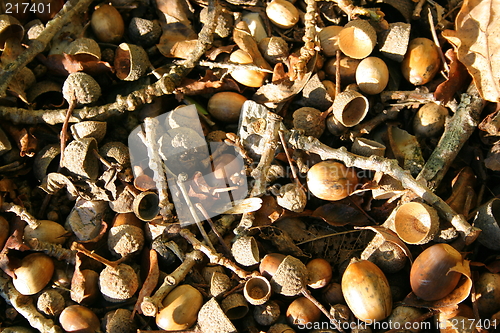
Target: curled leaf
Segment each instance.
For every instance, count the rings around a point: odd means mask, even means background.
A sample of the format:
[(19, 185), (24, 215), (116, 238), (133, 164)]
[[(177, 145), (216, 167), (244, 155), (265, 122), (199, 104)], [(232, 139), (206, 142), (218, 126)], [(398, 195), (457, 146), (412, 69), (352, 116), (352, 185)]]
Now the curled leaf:
[(369, 222), (366, 216), (357, 209), (346, 204), (341, 203), (337, 202), (332, 202), (319, 207), (313, 212), (313, 216), (323, 219), (324, 221), (333, 226), (343, 226), (348, 224), (359, 225), (365, 225)]

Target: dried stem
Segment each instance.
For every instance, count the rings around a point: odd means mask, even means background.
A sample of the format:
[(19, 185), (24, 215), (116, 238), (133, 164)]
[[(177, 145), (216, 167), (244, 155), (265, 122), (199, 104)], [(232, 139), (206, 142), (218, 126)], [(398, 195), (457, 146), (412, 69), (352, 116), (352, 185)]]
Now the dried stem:
[(6, 302), (11, 304), (16, 310), (20, 314), (27, 319), (30, 325), (42, 333), (63, 333), (63, 330), (58, 326), (54, 324), (53, 320), (45, 318), (41, 313), (37, 311), (36, 307), (33, 303), (33, 298), (29, 296), (21, 295), (15, 288), (11, 282), (9, 277), (4, 273), (0, 271), (0, 295), (4, 298)]
[(300, 49), (300, 55), (298, 61), (294, 65), (290, 77), (293, 82), (295, 79), (302, 80), (304, 76), (307, 71), (307, 65), (309, 61), (313, 58), (316, 52), (317, 46), (315, 41), (316, 39), (316, 22), (317, 8), (315, 0), (306, 0), (306, 12), (304, 18), (305, 31), (302, 39), (305, 45)]
[(289, 141), (295, 148), (318, 154), (323, 160), (330, 159), (334, 159), (342, 161), (348, 167), (354, 166), (361, 169), (377, 171), (387, 174), (400, 181), (405, 188), (411, 190), (418, 196), (436, 208), (442, 217), (451, 223), (463, 237), (466, 244), (470, 244), (476, 239), (479, 234), (480, 230), (471, 226), (463, 216), (458, 214), (451, 209), (449, 205), (427, 187), (413, 178), (410, 173), (399, 166), (396, 160), (392, 160), (376, 156), (372, 156), (368, 158), (350, 153), (344, 146), (338, 149), (332, 148), (321, 143), (318, 139), (301, 135), (295, 131), (291, 131)]
[(252, 64), (240, 64), (222, 63), (207, 61), (199, 61), (198, 64), (200, 66), (207, 67), (212, 69), (215, 68), (228, 69), (229, 71), (233, 71), (239, 69), (243, 69), (263, 72), (268, 73), (273, 73), (273, 71), (268, 69), (262, 68)]
[(58, 260), (67, 262), (74, 265), (76, 260), (76, 251), (65, 248), (61, 245), (48, 242), (44, 242), (34, 238), (28, 241), (29, 245), (33, 251), (43, 252), (49, 256), (53, 257)]
[(399, 112), (403, 107), (399, 105), (390, 107), (374, 117), (367, 121), (361, 123), (357, 125), (351, 130), (347, 134), (350, 140), (354, 141), (356, 137), (359, 137), (363, 135), (368, 134), (374, 130), (378, 126), (389, 120), (397, 118)]
[(6, 212), (10, 212), (15, 214), (21, 219), (27, 223), (32, 229), (36, 229), (40, 224), (40, 221), (38, 220), (34, 217), (23, 207), (22, 206), (10, 203), (4, 203), (6, 202), (2, 203), (2, 210)]
[(281, 130), (277, 133), (279, 133), (280, 140), (286, 156), (287, 160), (289, 164), (292, 175), (293, 178), (297, 185), (301, 185), (296, 172), (295, 167), (292, 162), (292, 160), (290, 156), (284, 136), (283, 131)]
[(17, 60), (7, 65), (1, 73), (0, 78), (0, 97), (4, 97), (7, 88), (10, 82), (19, 72), (19, 71), (35, 58), (39, 53), (43, 52), (56, 33), (76, 15), (82, 13), (90, 4), (93, 0), (71, 0), (66, 2), (64, 6), (54, 18), (47, 23), (45, 28), (41, 33), (38, 38), (34, 40), (30, 43), (29, 48), (18, 57)]
[(239, 267), (232, 261), (228, 259), (223, 255), (214, 251), (196, 239), (196, 237), (190, 231), (186, 229), (182, 229), (179, 234), (189, 242), (190, 242), (194, 249), (202, 251), (209, 259), (211, 263), (220, 265), (226, 267), (232, 271), (242, 279), (244, 279), (254, 274), (244, 270)]
[(330, 321), (331, 324), (335, 325), (335, 329), (342, 333), (344, 332), (340, 326), (339, 327), (338, 322), (331, 314), (321, 303), (316, 300), (308, 289), (304, 288), (303, 290), (302, 288), (301, 294), (313, 303)]
[(417, 178), (417, 181), (425, 180), (428, 186), (431, 190), (435, 190), (448, 170), (451, 164), (455, 159), (459, 152), (478, 125), (481, 112), (486, 102), (480, 96), (475, 84), (471, 83), (466, 93), (462, 94), (460, 103), (454, 115), (447, 124), (438, 144), (424, 166)]
[(71, 99), (61, 131), (60, 136), (60, 161), (58, 169), (58, 173), (62, 167), (64, 167), (63, 163), (64, 153), (66, 147), (66, 143), (69, 138), (68, 134), (68, 130), (69, 120), (74, 109), (75, 109), (76, 105), (76, 99), (74, 95), (73, 93), (73, 97)]
[(163, 282), (153, 296), (149, 297), (145, 297), (141, 304), (141, 309), (144, 315), (149, 316), (155, 316), (163, 306), (162, 307), (162, 302), (165, 297), (185, 278), (196, 262), (202, 260), (202, 256), (200, 251), (195, 250), (186, 255), (185, 261), (170, 274), (165, 277)]
[(361, 7), (353, 5), (352, 0), (325, 0), (328, 1), (332, 1), (336, 3), (340, 9), (346, 13), (350, 18), (354, 16), (367, 16), (376, 21), (379, 21), (383, 20), (383, 15), (377, 11), (373, 9)]
[(436, 31), (434, 24), (432, 12), (430, 8), (428, 8), (428, 19), (430, 27), (431, 35), (432, 33), (433, 40), (436, 45), (446, 74), (450, 73), (449, 72), (449, 68), (442, 50)]
[(418, 103), (424, 104), (422, 103), (434, 102), (435, 100), (434, 94), (427, 91), (411, 90), (413, 91), (383, 91), (380, 95), (382, 103), (385, 103), (391, 100), (396, 100), (400, 103), (409, 103), (413, 104)]
[(255, 169), (251, 172), (251, 176), (255, 179), (255, 183), (251, 193), (251, 195), (255, 197), (263, 195), (265, 191), (267, 174), (270, 166), (274, 158), (278, 143), (278, 131), (279, 131), (282, 118), (276, 114), (269, 111), (266, 118), (267, 122), (267, 125), (264, 137), (264, 146), (266, 149), (261, 156), (259, 163)]
[[(213, 233), (214, 233), (225, 252), (227, 256), (231, 257), (231, 252), (230, 248), (229, 248), (221, 235), (218, 231), (215, 225), (207, 212), (201, 203), (196, 203), (195, 205), (202, 214), (206, 220), (209, 224)], [(211, 241), (210, 237), (207, 234), (207, 238)]]
[(116, 268), (119, 264), (128, 259), (128, 257), (126, 256), (115, 261), (111, 261), (85, 248), (82, 244), (75, 242), (73, 242), (70, 249), (73, 251), (76, 251), (85, 255), (107, 266), (112, 268)]

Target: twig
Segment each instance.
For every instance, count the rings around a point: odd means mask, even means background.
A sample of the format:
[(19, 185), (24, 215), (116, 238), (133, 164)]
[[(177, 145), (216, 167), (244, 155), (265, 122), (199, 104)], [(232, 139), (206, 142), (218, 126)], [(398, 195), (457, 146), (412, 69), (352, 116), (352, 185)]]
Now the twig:
[(296, 131), (291, 131), (289, 141), (295, 148), (318, 154), (323, 160), (330, 159), (335, 159), (341, 161), (348, 167), (352, 166), (363, 169), (377, 171), (387, 174), (400, 181), (405, 188), (411, 190), (418, 196), (436, 208), (442, 217), (451, 223), (463, 237), (466, 244), (470, 244), (476, 239), (479, 234), (480, 230), (471, 226), (463, 216), (458, 214), (450, 208), (448, 204), (435, 194), (426, 186), (415, 180), (410, 173), (399, 166), (396, 160), (392, 160), (376, 156), (372, 156), (368, 158), (350, 153), (345, 147), (335, 149), (323, 144), (317, 139), (313, 137), (306, 137), (297, 133)]
[(263, 72), (268, 73), (274, 73), (272, 72), (274, 71), (263, 68), (257, 66), (253, 64), (239, 64), (223, 63), (207, 61), (199, 61), (197, 65), (210, 68), (215, 68), (228, 69), (229, 71), (233, 71), (237, 69), (243, 69)]
[[(206, 220), (209, 224), (213, 233), (214, 233), (219, 241), (227, 256), (231, 257), (232, 256), (230, 248), (229, 248), (221, 235), (218, 231), (215, 225), (207, 212), (201, 203), (196, 203), (195, 205), (202, 214)], [(210, 237), (207, 234), (207, 238), (211, 241)]]
[(306, 288), (302, 289), (301, 294), (314, 304), (330, 321), (330, 323), (334, 325), (336, 330), (342, 333), (346, 332), (339, 326), (339, 323), (325, 307), (319, 302), (314, 298), (310, 291)]
[(58, 172), (60, 172), (60, 169), (65, 166), (63, 165), (64, 153), (66, 147), (66, 143), (69, 138), (67, 131), (68, 131), (69, 120), (74, 109), (75, 109), (76, 105), (76, 98), (73, 93), (73, 96), (69, 102), (69, 106), (63, 124), (60, 135), (60, 161), (57, 173)]
[(253, 63), (258, 67), (266, 69), (272, 72), (272, 68), (263, 57), (254, 38), (251, 34), (249, 29), (245, 21), (240, 21), (236, 26), (233, 32), (233, 38), (238, 47), (243, 50), (247, 52), (251, 57), (253, 59)]
[(40, 221), (35, 218), (23, 207), (19, 205), (4, 202), (3, 204), (2, 202), (2, 210), (6, 212), (10, 212), (15, 214), (21, 219), (27, 223), (32, 229), (35, 229), (40, 225)]
[(335, 96), (337, 96), (340, 94), (341, 90), (341, 84), (340, 65), (341, 51), (339, 50), (336, 51), (336, 55), (335, 66), (336, 66), (335, 71)]
[(0, 295), (4, 298), (6, 302), (11, 304), (16, 310), (20, 314), (27, 319), (30, 325), (42, 333), (63, 333), (63, 330), (58, 326), (54, 324), (53, 320), (45, 318), (36, 308), (36, 307), (33, 303), (33, 298), (29, 296), (24, 296), (17, 291), (11, 282), (9, 277), (4, 273), (0, 271)]
[(412, 16), (413, 21), (414, 20), (418, 20), (420, 18), (422, 9), (424, 4), (425, 4), (426, 0), (419, 0), (417, 4), (414, 9)]
[(315, 0), (306, 0), (306, 12), (304, 16), (304, 20), (305, 30), (304, 35), (302, 39), (304, 43), (300, 50), (300, 55), (298, 61), (294, 64), (293, 69), (291, 72), (290, 78), (293, 82), (295, 79), (302, 80), (304, 76), (307, 71), (307, 64), (315, 55), (317, 46), (315, 41), (316, 37), (316, 22), (317, 8)]
[(452, 163), (465, 143), (469, 138), (478, 125), (481, 112), (486, 102), (480, 96), (475, 84), (471, 83), (466, 93), (462, 94), (460, 103), (454, 115), (447, 124), (438, 144), (424, 166), (417, 178), (417, 181), (425, 180), (428, 187), (432, 190), (436, 189)]
[(179, 234), (188, 241), (192, 245), (194, 249), (201, 251), (208, 257), (211, 263), (220, 265), (225, 267), (233, 271), (236, 275), (242, 279), (244, 279), (254, 274), (246, 271), (237, 266), (234, 262), (228, 259), (223, 255), (214, 251), (196, 239), (196, 237), (190, 231), (186, 229), (182, 229)]
[[(449, 68), (445, 58), (438, 38), (435, 27), (434, 25), (432, 12), (430, 8), (428, 8), (428, 17), (431, 33), (435, 44), (436, 44), (444, 69), (447, 74), (449, 73)], [(448, 79), (448, 77), (445, 78)]]
[(48, 242), (44, 242), (34, 238), (27, 242), (33, 251), (43, 252), (49, 256), (53, 257), (58, 260), (62, 261), (63, 260), (69, 263), (74, 265), (76, 260), (76, 251), (65, 248), (61, 245)]
[(149, 316), (155, 316), (163, 306), (162, 305), (162, 301), (187, 275), (192, 268), (197, 262), (202, 260), (202, 256), (200, 251), (195, 250), (187, 255), (183, 263), (170, 274), (165, 277), (163, 282), (153, 296), (149, 297), (145, 297), (141, 304), (141, 309), (144, 315)]
[(378, 126), (389, 120), (397, 118), (399, 112), (402, 108), (402, 106), (398, 105), (390, 107), (369, 120), (361, 123), (357, 125), (351, 130), (346, 134), (350, 140), (354, 142), (355, 138), (359, 137), (363, 135), (368, 134), (374, 130)]
[(79, 14), (85, 10), (93, 0), (71, 0), (66, 2), (64, 6), (54, 18), (47, 23), (45, 28), (37, 38), (31, 42), (28, 49), (20, 55), (16, 61), (9, 64), (5, 67), (0, 76), (0, 97), (4, 97), (7, 88), (10, 82), (20, 70), (35, 58), (39, 53), (43, 52), (56, 33), (66, 24), (72, 19), (74, 15)]
[(355, 16), (369, 16), (372, 20), (379, 21), (383, 20), (383, 15), (375, 9), (366, 8), (353, 5), (352, 0), (326, 0), (335, 2), (342, 11), (343, 11), (351, 18)]
[(119, 264), (128, 259), (128, 257), (126, 256), (119, 259), (115, 261), (111, 261), (101, 256), (96, 253), (85, 248), (82, 244), (75, 242), (73, 242), (70, 249), (73, 251), (76, 251), (85, 255), (109, 267), (113, 268), (117, 268)]
[(382, 103), (385, 103), (391, 100), (396, 100), (400, 103), (421, 103), (421, 104), (430, 102), (434, 102), (435, 100), (434, 94), (427, 91), (411, 90), (413, 91), (383, 91), (380, 95)]

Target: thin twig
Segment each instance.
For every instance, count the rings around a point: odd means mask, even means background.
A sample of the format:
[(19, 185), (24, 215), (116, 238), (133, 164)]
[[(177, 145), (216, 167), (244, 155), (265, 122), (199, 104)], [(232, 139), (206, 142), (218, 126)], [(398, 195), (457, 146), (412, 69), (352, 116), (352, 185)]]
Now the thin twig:
[[(224, 251), (228, 257), (232, 256), (230, 248), (228, 246), (218, 231), (215, 225), (207, 212), (201, 203), (196, 203), (195, 205), (202, 214), (211, 227), (211, 229), (216, 236), (224, 250)], [(207, 237), (210, 241), (210, 238), (207, 234)]]
[(15, 214), (21, 219), (27, 223), (32, 229), (36, 229), (40, 224), (40, 221), (38, 220), (34, 217), (23, 207), (19, 205), (4, 202), (1, 207), (3, 211), (8, 212), (14, 213)]
[[(428, 18), (431, 32), (434, 42), (436, 45), (445, 71), (448, 76), (449, 73), (449, 68), (444, 55), (437, 35), (436, 30), (434, 25), (432, 12), (430, 8), (428, 8)], [(448, 79), (448, 77), (445, 78)]]
[(65, 166), (63, 165), (64, 153), (66, 146), (66, 142), (67, 142), (69, 138), (68, 133), (68, 129), (69, 121), (71, 117), (72, 113), (76, 106), (76, 98), (73, 93), (73, 95), (70, 102), (69, 100), (69, 106), (63, 124), (60, 135), (60, 161), (58, 169), (57, 173), (58, 172), (60, 172), (60, 169)]

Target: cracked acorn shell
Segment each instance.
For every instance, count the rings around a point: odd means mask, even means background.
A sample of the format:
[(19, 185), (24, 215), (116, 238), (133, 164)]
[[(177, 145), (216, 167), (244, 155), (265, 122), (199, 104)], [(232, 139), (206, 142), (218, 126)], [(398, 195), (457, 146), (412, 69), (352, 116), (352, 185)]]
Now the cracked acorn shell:
[(342, 287), (342, 292), (346, 302), (350, 309), (357, 318), (366, 322), (377, 320), (383, 320), (391, 314), (392, 310), (392, 297), (390, 287), (387, 279), (382, 271), (372, 262), (365, 260), (351, 262), (343, 274), (341, 283)]
[(116, 76), (121, 80), (128, 81), (133, 81), (137, 80), (146, 73), (147, 70), (150, 65), (149, 58), (145, 50), (141, 47), (133, 44), (121, 43), (118, 47), (115, 53), (114, 66), (116, 72)]
[(435, 237), (439, 230), (439, 217), (435, 209), (423, 203), (417, 202), (409, 202), (400, 206), (397, 211), (394, 218), (394, 224), (395, 230), (399, 237), (406, 243), (414, 245), (420, 245), (428, 243)]
[(375, 29), (366, 20), (358, 19), (357, 20), (353, 20), (347, 23), (344, 27), (338, 34), (338, 46), (343, 53), (348, 56), (355, 59), (363, 59), (370, 55), (376, 45), (377, 37)]
[(442, 243), (433, 245), (422, 252), (415, 260), (410, 271), (410, 283), (412, 290), (416, 296), (426, 301), (431, 301), (438, 300), (446, 296), (455, 289), (462, 274), (449, 270), (462, 263), (462, 257), (460, 253), (450, 245)]

